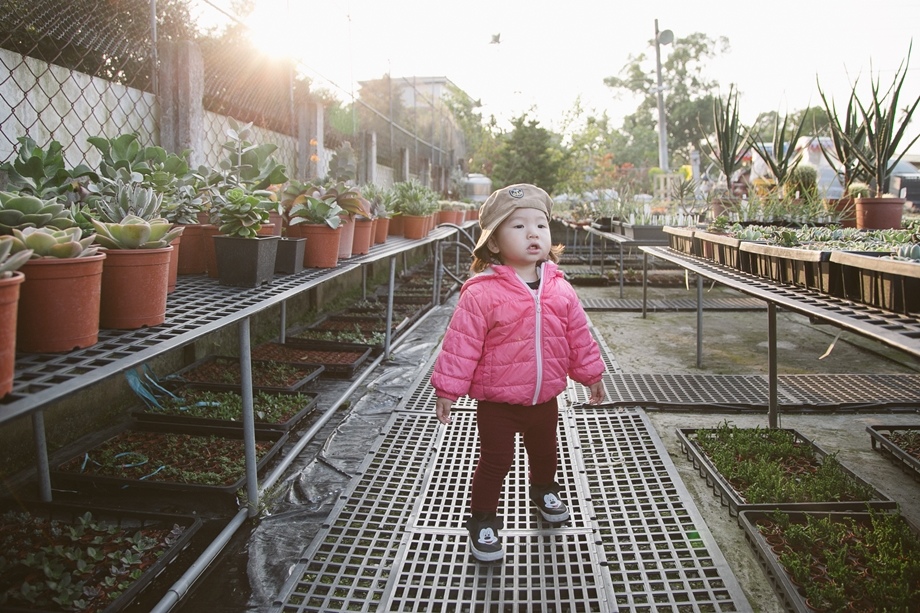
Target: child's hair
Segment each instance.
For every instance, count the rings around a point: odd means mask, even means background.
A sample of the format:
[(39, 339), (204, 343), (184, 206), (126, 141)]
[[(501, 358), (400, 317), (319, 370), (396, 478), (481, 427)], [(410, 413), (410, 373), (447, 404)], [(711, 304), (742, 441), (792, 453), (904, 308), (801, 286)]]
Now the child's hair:
[[(503, 264), (500, 254), (489, 251), (480, 252), (486, 257), (482, 258), (475, 254), (473, 255), (473, 259), (470, 270), (475, 273), (483, 272), (489, 266), (493, 264)], [(565, 248), (563, 244), (558, 244), (551, 247), (547, 260), (558, 263)]]

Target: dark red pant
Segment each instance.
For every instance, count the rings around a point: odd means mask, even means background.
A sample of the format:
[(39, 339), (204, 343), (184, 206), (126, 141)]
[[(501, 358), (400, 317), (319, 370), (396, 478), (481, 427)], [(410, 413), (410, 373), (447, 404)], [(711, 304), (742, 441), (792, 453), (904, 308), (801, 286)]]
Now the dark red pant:
[(554, 397), (550, 401), (534, 406), (525, 406), (479, 401), (477, 408), (477, 425), (480, 442), (480, 455), (472, 480), (471, 511), (475, 513), (496, 512), (504, 480), (513, 465), (516, 433), (520, 432), (529, 463), (531, 484), (548, 485), (554, 481), (557, 467), (557, 437), (558, 403)]

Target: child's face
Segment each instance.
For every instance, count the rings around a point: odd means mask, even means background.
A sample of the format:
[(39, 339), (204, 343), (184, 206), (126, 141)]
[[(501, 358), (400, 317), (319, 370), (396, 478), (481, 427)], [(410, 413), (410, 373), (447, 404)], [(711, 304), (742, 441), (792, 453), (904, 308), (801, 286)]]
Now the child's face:
[(489, 239), (488, 248), (494, 253), (500, 254), (503, 263), (513, 267), (533, 266), (547, 259), (551, 248), (551, 237), (549, 223), (545, 214), (540, 210), (529, 208), (516, 209), (507, 219), (505, 219)]

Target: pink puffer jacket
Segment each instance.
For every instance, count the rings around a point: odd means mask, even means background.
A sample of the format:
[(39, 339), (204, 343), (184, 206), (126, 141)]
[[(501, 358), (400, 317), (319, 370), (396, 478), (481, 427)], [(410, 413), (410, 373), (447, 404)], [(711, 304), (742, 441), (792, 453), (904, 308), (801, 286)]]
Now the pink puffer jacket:
[(496, 265), (466, 281), (442, 344), (431, 379), (438, 396), (454, 400), (466, 394), (475, 399), (529, 406), (545, 402), (560, 394), (566, 388), (567, 376), (584, 385), (590, 385), (599, 381), (605, 368), (597, 345), (589, 330), (587, 318), (574, 290), (554, 263), (546, 261), (542, 266), (542, 281), (538, 297), (508, 266)]

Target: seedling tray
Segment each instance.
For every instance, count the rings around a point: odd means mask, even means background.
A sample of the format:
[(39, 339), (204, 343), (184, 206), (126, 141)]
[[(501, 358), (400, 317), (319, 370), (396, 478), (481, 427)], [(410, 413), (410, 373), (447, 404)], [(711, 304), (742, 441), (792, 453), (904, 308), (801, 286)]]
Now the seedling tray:
[[(93, 451), (125, 432), (139, 431), (144, 432), (177, 433), (203, 437), (215, 436), (242, 441), (243, 433), (241, 428), (224, 428), (222, 432), (219, 428), (169, 423), (139, 422), (135, 421), (127, 424), (110, 438), (52, 466), (51, 477), (53, 486), (62, 489), (75, 489), (90, 492), (98, 489), (110, 491), (122, 490), (130, 493), (132, 488), (149, 491), (169, 491), (187, 494), (215, 494), (234, 495), (245, 483), (245, 473), (231, 485), (212, 485), (150, 479), (149, 473), (140, 478), (127, 478), (73, 471), (63, 468), (73, 460), (79, 465), (84, 465), (92, 460)], [(263, 430), (255, 432), (255, 440), (270, 443), (271, 447), (262, 456), (257, 463), (257, 471), (262, 469), (282, 448), (288, 437), (287, 432)], [(126, 458), (126, 463), (133, 461), (143, 461), (145, 458)], [(151, 465), (150, 473), (157, 471), (158, 467)], [(240, 445), (240, 458), (244, 452)]]
[(324, 367), (322, 377), (352, 378), (360, 367), (364, 364), (372, 352), (371, 346), (363, 346), (350, 350), (337, 350), (300, 347), (286, 343), (268, 342), (258, 346), (251, 351), (253, 359), (269, 359), (273, 361), (316, 366)]
[[(240, 369), (239, 358), (226, 356), (209, 355), (165, 377), (165, 381), (192, 384), (205, 389), (222, 390), (241, 390), (241, 383), (226, 383), (216, 380), (212, 381), (198, 380), (194, 375), (194, 371), (212, 366), (219, 366), (228, 370), (235, 368), (238, 375)], [(272, 364), (278, 364), (270, 361), (252, 360), (253, 380), (253, 391), (296, 392), (315, 379), (324, 371), (323, 365), (292, 365), (298, 372), (298, 378), (285, 386), (272, 386), (259, 383), (258, 370), (265, 368), (270, 368)], [(291, 364), (281, 363), (290, 366)]]
[[(88, 512), (92, 513), (93, 521), (115, 528), (120, 532), (132, 534), (142, 529), (170, 529), (175, 526), (182, 527), (182, 532), (145, 571), (101, 612), (106, 613), (116, 613), (130, 606), (177, 557), (187, 547), (203, 523), (201, 519), (194, 516), (89, 507), (85, 504), (73, 504), (0, 500), (0, 514), (9, 511), (26, 512), (33, 518), (77, 526), (80, 518)], [(33, 613), (40, 610), (34, 608), (6, 606), (3, 611), (26, 611)], [(14, 530), (13, 525), (6, 524), (3, 530)], [(6, 575), (7, 581), (11, 577)]]
[[(234, 420), (186, 415), (169, 412), (160, 412), (157, 408), (142, 407), (132, 411), (132, 416), (140, 422), (148, 422), (199, 426), (203, 428), (217, 428), (220, 432), (224, 428), (242, 429), (243, 425), (242, 420)], [(289, 432), (316, 409), (318, 395), (301, 392), (289, 392), (285, 391), (269, 392), (259, 390), (253, 394), (267, 394), (273, 396), (295, 396), (299, 394), (304, 397), (305, 403), (299, 411), (283, 422), (268, 422), (260, 419), (258, 400), (254, 396), (254, 423), (256, 431), (263, 430)], [(186, 390), (207, 389), (191, 384), (184, 384), (172, 382), (167, 382), (162, 386), (181, 398)], [(223, 392), (241, 395), (238, 390), (220, 390)]]
[[(831, 501), (747, 503), (741, 495), (719, 472), (704, 452), (694, 441), (697, 428), (677, 429), (677, 436), (683, 452), (698, 470), (700, 475), (706, 478), (707, 483), (719, 497), (722, 504), (728, 507), (730, 516), (737, 516), (739, 512), (747, 510), (761, 510), (766, 511), (780, 509), (787, 511), (864, 511), (868, 508), (881, 509), (896, 509), (896, 503), (840, 463), (840, 468), (846, 475), (857, 483), (873, 492), (874, 499), (862, 501)], [(784, 429), (793, 435), (795, 443), (805, 444), (809, 446), (819, 462), (828, 456), (823, 449), (793, 429)]]
[(920, 480), (920, 460), (908, 453), (889, 438), (891, 433), (899, 431), (920, 431), (920, 425), (906, 425), (892, 426), (879, 425), (875, 426), (868, 426), (866, 430), (870, 436), (872, 449), (877, 451), (913, 475), (915, 479)]
[[(758, 520), (770, 519), (771, 512), (761, 510), (746, 510), (739, 513), (739, 523), (744, 531), (745, 538), (754, 551), (775, 591), (782, 601), (785, 609), (797, 613), (815, 613), (814, 609), (809, 606), (790, 576), (779, 560), (779, 555), (775, 553), (766, 539), (760, 532), (757, 525)], [(827, 518), (840, 521), (849, 518), (858, 521), (870, 521), (870, 513), (861, 512), (834, 512), (812, 513), (805, 511), (785, 511), (792, 522), (804, 523), (808, 516)], [(917, 535), (916, 527), (907, 522), (912, 532)]]

